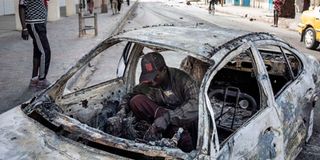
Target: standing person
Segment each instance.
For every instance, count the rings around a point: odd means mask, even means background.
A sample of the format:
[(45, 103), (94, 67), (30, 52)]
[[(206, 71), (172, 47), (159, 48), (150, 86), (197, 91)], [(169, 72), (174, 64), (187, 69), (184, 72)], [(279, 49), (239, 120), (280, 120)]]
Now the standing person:
[(126, 0), (127, 2), (128, 7), (130, 4), (130, 0)]
[(122, 3), (123, 3), (123, 0), (117, 0), (118, 2), (118, 6), (117, 7), (119, 12), (120, 12)]
[(87, 0), (87, 4), (89, 13), (92, 14), (93, 13), (94, 5), (94, 1), (92, 0)]
[(281, 13), (282, 0), (275, 0), (273, 1), (274, 7), (274, 25), (272, 26), (277, 27), (278, 27), (278, 22), (279, 16)]
[(310, 0), (304, 0), (303, 7), (303, 11), (308, 10), (310, 6)]
[(46, 78), (49, 69), (51, 54), (50, 46), (48, 41), (46, 27), (46, 23), (47, 11), (43, 0), (19, 0), (19, 14), (22, 27), (22, 31), (21, 36), (23, 40), (28, 40), (30, 34), (33, 40), (33, 64), (32, 77), (30, 81), (30, 86), (37, 86), (41, 88), (44, 88), (50, 85), (49, 81)]
[(215, 11), (215, 4), (217, 0), (210, 0), (209, 3), (209, 7), (208, 11), (209, 9), (209, 14), (213, 13), (214, 15)]
[[(140, 78), (140, 84), (134, 87), (133, 93), (128, 94), (121, 104), (121, 108), (117, 115), (119, 119), (112, 122), (117, 122), (121, 120), (127, 111), (131, 110), (137, 119), (146, 121), (151, 125), (144, 136), (144, 140), (150, 141), (160, 140), (162, 137), (171, 138), (178, 130), (181, 126), (184, 130), (182, 133), (177, 145), (182, 151), (189, 152), (195, 148), (197, 135), (198, 105), (198, 93), (199, 91), (195, 81), (186, 73), (183, 71), (175, 68), (171, 68), (167, 66), (162, 55), (157, 52), (152, 52), (143, 56), (141, 63), (142, 71)], [(111, 122), (108, 124), (114, 126)]]

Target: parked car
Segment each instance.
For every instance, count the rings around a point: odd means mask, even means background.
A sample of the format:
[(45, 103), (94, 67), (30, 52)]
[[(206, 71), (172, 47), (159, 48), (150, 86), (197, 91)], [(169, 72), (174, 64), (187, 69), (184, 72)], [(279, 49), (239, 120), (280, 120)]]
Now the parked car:
[[(290, 45), (277, 37), (268, 33), (250, 33), (220, 28), (189, 28), (168, 26), (151, 27), (125, 32), (104, 40), (82, 58), (53, 84), (37, 96), (27, 102), (0, 115), (0, 159), (110, 159), (131, 158), (135, 159), (152, 158), (181, 159), (294, 159), (299, 153), (312, 134), (315, 105), (319, 94), (319, 62), (313, 57), (302, 54)], [(190, 153), (186, 153), (175, 147), (163, 145), (155, 142), (148, 142), (142, 141), (126, 134), (119, 137), (106, 133), (100, 125), (100, 120), (95, 118), (102, 112), (118, 105), (124, 95), (132, 90), (133, 86), (137, 84), (139, 75), (141, 71), (139, 62), (142, 55), (150, 51), (157, 51), (162, 54), (170, 67), (180, 67), (196, 79), (199, 84), (199, 107), (197, 148)], [(126, 133), (132, 130), (136, 133), (144, 132), (137, 127), (132, 122)], [(107, 112), (106, 119), (113, 116), (114, 112), (112, 109)]]
[(298, 31), (301, 36), (301, 41), (304, 41), (305, 47), (311, 49), (315, 49), (319, 46), (320, 38), (320, 7), (316, 7), (312, 10), (308, 10), (303, 12), (301, 16), (301, 21), (298, 25)]

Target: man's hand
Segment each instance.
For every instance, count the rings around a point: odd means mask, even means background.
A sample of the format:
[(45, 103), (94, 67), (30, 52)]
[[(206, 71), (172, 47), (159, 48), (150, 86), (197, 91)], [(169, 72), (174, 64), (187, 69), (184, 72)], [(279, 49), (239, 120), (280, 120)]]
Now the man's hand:
[(156, 141), (161, 139), (162, 138), (162, 134), (161, 133), (154, 124), (152, 125), (151, 125), (145, 134), (143, 138), (144, 140), (149, 141)]
[(170, 120), (169, 113), (167, 112), (162, 115), (164, 116), (159, 117), (156, 119), (155, 119), (153, 123), (147, 131), (144, 136), (144, 140), (152, 141), (159, 140), (162, 138), (162, 134), (161, 134), (165, 129), (166, 131), (168, 124), (169, 126)]
[(169, 125), (170, 121), (169, 113), (167, 112), (165, 113), (160, 117), (159, 116), (156, 120), (155, 118), (153, 125), (155, 125), (155, 126), (159, 131), (163, 131), (166, 130), (167, 126)]
[(23, 29), (21, 35), (22, 39), (24, 40), (28, 40), (29, 34), (27, 29)]

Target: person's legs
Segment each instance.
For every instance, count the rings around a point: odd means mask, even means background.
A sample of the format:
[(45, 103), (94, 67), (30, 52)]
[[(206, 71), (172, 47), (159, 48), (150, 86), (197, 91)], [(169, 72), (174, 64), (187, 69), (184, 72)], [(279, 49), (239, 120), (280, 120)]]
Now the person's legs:
[(33, 54), (33, 67), (32, 74), (32, 78), (34, 77), (38, 77), (39, 72), (40, 62), (41, 52), (39, 50), (35, 40), (34, 39), (33, 37), (33, 47), (34, 45)]
[(168, 111), (162, 107), (158, 105), (147, 97), (148, 96), (143, 95), (139, 94), (141, 95), (135, 95), (132, 99), (131, 97), (130, 103), (129, 105), (134, 114), (138, 119), (145, 120), (149, 123), (153, 123), (154, 120), (159, 117), (163, 115), (163, 114)]
[(33, 32), (32, 33), (32, 28), (30, 24), (27, 24), (27, 27), (29, 34), (31, 37), (33, 41), (33, 62), (32, 77), (30, 81), (30, 86), (36, 86), (38, 82), (39, 69), (40, 65), (40, 61), (41, 53), (39, 49), (37, 44), (36, 39)]
[(187, 152), (191, 152), (193, 149), (193, 145), (192, 138), (189, 132), (187, 131), (189, 130), (184, 130), (186, 131), (182, 132), (180, 139), (179, 139), (177, 147), (181, 149), (182, 151)]
[[(129, 105), (134, 114), (138, 119), (145, 120), (150, 123), (151, 123), (157, 118), (161, 116), (168, 111), (164, 108), (158, 105), (154, 102), (150, 100), (147, 96), (143, 95), (137, 95), (132, 98), (131, 97), (130, 103)], [(178, 147), (185, 152), (189, 152), (194, 148), (192, 134), (189, 133), (189, 128), (185, 129), (180, 138), (178, 142)], [(163, 133), (163, 137), (168, 138), (172, 138), (174, 134), (178, 131), (179, 127), (171, 125), (169, 125), (167, 129)], [(190, 128), (194, 126), (189, 126)], [(197, 136), (196, 138), (195, 136), (195, 142), (196, 140)]]
[(41, 23), (37, 24), (30, 24), (29, 26), (30, 34), (34, 41), (34, 47), (35, 45), (34, 52), (34, 60), (33, 65), (34, 63), (33, 75), (38, 75), (38, 79), (37, 86), (42, 87), (47, 87), (50, 83), (46, 80), (46, 76), (48, 72), (50, 63), (51, 53), (51, 52), (48, 40), (46, 34), (46, 24), (44, 23)]
[(89, 10), (90, 14), (92, 14), (94, 9), (94, 1), (92, 0), (90, 0), (89, 6)]
[(51, 51), (49, 43), (47, 37), (46, 27), (45, 23), (41, 23), (39, 24), (35, 24), (33, 30), (34, 28), (34, 34), (36, 41), (38, 47), (41, 53), (40, 61), (39, 78), (41, 80), (45, 80), (49, 69), (51, 56)]
[(274, 13), (274, 26), (277, 27), (278, 25), (278, 15), (279, 17), (278, 12), (275, 8)]
[(119, 12), (121, 9), (121, 0), (117, 0), (118, 2), (118, 6), (117, 7)]

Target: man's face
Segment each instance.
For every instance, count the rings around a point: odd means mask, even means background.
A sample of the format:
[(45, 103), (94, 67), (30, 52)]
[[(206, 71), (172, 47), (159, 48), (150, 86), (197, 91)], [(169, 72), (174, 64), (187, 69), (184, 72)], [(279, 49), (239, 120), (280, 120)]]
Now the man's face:
[(157, 75), (155, 77), (152, 81), (142, 82), (149, 85), (153, 87), (159, 87), (165, 79), (166, 77), (166, 73), (167, 69), (165, 68), (162, 69), (157, 71)]

